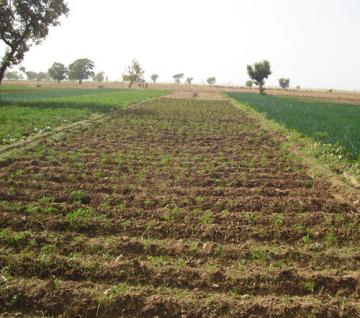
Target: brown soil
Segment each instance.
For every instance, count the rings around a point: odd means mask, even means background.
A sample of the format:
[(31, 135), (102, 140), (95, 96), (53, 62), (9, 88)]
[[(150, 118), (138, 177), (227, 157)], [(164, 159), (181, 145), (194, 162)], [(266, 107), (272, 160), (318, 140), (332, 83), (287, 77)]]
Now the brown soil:
[(3, 163), (0, 172), (0, 310), (3, 317), (59, 316), (64, 317), (355, 317), (360, 316), (360, 254), (358, 250), (360, 239), (360, 212), (351, 203), (341, 202), (330, 194), (331, 185), (307, 176), (305, 167), (292, 161), (280, 145), (285, 137), (261, 127), (259, 123), (224, 100), (204, 101), (165, 98), (147, 103), (137, 108), (120, 110), (112, 114), (108, 121), (98, 122), (66, 132), (59, 141), (43, 141), (36, 147), (25, 151), (21, 157)]
[(225, 100), (227, 99), (222, 92), (216, 90), (212, 91), (211, 90), (207, 91), (203, 89), (196, 90), (196, 88), (192, 89), (194, 90), (183, 90), (185, 91), (179, 90), (175, 90), (170, 94), (166, 97), (181, 99), (192, 99), (211, 100)]

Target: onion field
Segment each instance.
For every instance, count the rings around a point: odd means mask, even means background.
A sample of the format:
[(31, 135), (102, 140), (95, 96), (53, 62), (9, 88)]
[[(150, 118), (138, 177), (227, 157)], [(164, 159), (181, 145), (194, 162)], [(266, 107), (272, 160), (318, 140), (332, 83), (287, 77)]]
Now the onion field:
[(330, 144), (343, 147), (351, 159), (360, 160), (360, 106), (315, 100), (286, 97), (271, 96), (248, 93), (229, 93), (228, 95), (236, 100), (247, 104), (257, 111), (265, 114), (268, 118), (276, 121), (284, 125), (288, 128), (293, 129), (324, 144)]

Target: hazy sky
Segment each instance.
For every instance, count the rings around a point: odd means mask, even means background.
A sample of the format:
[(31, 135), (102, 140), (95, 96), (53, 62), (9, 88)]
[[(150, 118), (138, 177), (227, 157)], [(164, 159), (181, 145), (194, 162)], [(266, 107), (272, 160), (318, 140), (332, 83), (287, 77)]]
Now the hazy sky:
[(360, 0), (180, 0), (68, 0), (70, 11), (68, 18), (63, 18), (61, 26), (51, 29), (49, 36), (40, 46), (34, 47), (27, 54), (23, 64), (27, 69), (36, 71), (47, 70), (54, 61), (68, 64), (78, 58), (88, 57), (96, 62), (96, 71), (104, 70), (111, 80), (119, 79), (128, 64), (135, 58), (143, 65), (147, 80), (154, 73), (159, 73), (161, 82), (172, 81), (172, 75), (180, 72), (200, 83), (210, 76), (216, 76), (218, 84), (230, 84), (243, 85), (247, 78), (246, 65), (266, 58), (271, 62), (273, 73), (266, 84), (275, 86), (279, 77), (290, 77), (292, 86), (320, 88), (360, 89)]

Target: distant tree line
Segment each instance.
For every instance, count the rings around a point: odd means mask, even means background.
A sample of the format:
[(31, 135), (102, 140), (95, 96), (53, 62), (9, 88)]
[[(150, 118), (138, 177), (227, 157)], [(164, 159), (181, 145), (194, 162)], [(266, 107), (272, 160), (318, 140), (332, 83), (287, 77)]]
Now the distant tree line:
[[(68, 79), (69, 80), (78, 81), (80, 85), (84, 80), (91, 79), (99, 83), (103, 82), (105, 79), (105, 73), (101, 71), (101, 72), (96, 73), (93, 71), (94, 67), (94, 63), (88, 59), (79, 59), (71, 63), (67, 68), (64, 64), (56, 62), (51, 66), (47, 72), (39, 72), (29, 71), (25, 72), (28, 81), (45, 81), (54, 80), (59, 83), (64, 80)], [(8, 80), (23, 80), (24, 78), (22, 72), (11, 71), (5, 72), (5, 78)]]
[(50, 77), (49, 73), (45, 72), (37, 72), (29, 71), (25, 73), (28, 80), (31, 81), (40, 81), (49, 80), (50, 78)]
[[(25, 53), (29, 50), (32, 45), (40, 44), (47, 35), (50, 27), (59, 25), (61, 17), (68, 14), (69, 10), (65, 0), (34, 0), (30, 1), (22, 0), (4, 0), (0, 2), (0, 38), (6, 46), (5, 54), (0, 61), (0, 86), (4, 77), (8, 80), (23, 80), (23, 74), (15, 71), (8, 71), (8, 69), (14, 66), (20, 65), (24, 58)], [(76, 60), (67, 67), (62, 64), (57, 62), (53, 64), (47, 72), (40, 72), (38, 73), (30, 71), (26, 72), (27, 80), (33, 80), (40, 81), (52, 79), (59, 83), (65, 79), (77, 81), (81, 84), (85, 80), (92, 79), (99, 83), (104, 81), (105, 77), (104, 72), (94, 73), (94, 62), (86, 58)], [(253, 65), (247, 65), (247, 71), (250, 78), (245, 84), (250, 89), (254, 85), (258, 86), (260, 94), (264, 94), (265, 88), (265, 81), (272, 73), (269, 61), (264, 60)], [(143, 86), (145, 82), (144, 77), (144, 70), (137, 60), (133, 60), (122, 77), (124, 81), (128, 82), (130, 88), (136, 82)], [(288, 89), (290, 85), (290, 78), (279, 78), (279, 86), (283, 89)], [(184, 73), (178, 73), (172, 76), (176, 84), (180, 84), (184, 77)], [(205, 81), (211, 86), (215, 85), (216, 81), (216, 77), (210, 77)], [(194, 77), (188, 77), (184, 80), (187, 85), (191, 85), (193, 81)], [(152, 74), (151, 79), (155, 84), (159, 78), (159, 74)], [(20, 67), (21, 71), (25, 72), (24, 68)], [(298, 85), (297, 89), (301, 89)]]
[[(35, 72), (31, 71), (25, 72), (28, 81), (43, 81), (54, 80), (59, 83), (64, 80), (78, 81), (80, 85), (85, 80), (91, 79), (99, 83), (103, 82), (105, 79), (105, 73), (101, 71), (97, 73), (94, 72), (94, 62), (86, 58), (78, 59), (72, 63), (67, 67), (62, 63), (56, 62), (49, 68), (48, 72)], [(252, 79), (246, 81), (245, 86), (251, 89), (254, 85), (258, 86), (260, 94), (264, 94), (264, 90), (265, 80), (271, 73), (270, 63), (265, 60), (252, 65), (248, 65), (247, 68), (249, 76)], [(148, 87), (144, 78), (144, 69), (135, 58), (128, 67), (126, 72), (122, 76), (123, 81), (128, 83), (129, 88), (131, 88), (135, 82), (141, 87)], [(11, 71), (5, 72), (5, 78), (8, 80), (23, 80), (24, 78), (22, 72)], [(290, 86), (290, 78), (279, 78), (279, 86), (283, 89), (288, 89)], [(172, 76), (176, 84), (180, 84), (185, 75), (184, 73), (178, 73)], [(216, 82), (216, 77), (210, 77), (206, 79), (207, 85), (214, 86)], [(152, 74), (150, 77), (153, 83), (155, 84), (159, 78), (159, 74)], [(184, 80), (186, 85), (191, 85), (193, 81), (194, 77), (188, 77)]]
[(19, 80), (23, 80), (24, 78), (22, 73), (15, 71), (9, 71), (7, 72), (6, 72), (4, 76), (5, 78), (6, 79), (10, 81)]

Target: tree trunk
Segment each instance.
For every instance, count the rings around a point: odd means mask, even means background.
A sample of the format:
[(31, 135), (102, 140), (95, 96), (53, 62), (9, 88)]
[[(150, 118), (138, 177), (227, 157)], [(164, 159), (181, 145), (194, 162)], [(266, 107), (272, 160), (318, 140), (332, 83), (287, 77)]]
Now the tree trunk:
[(259, 91), (261, 95), (264, 95), (264, 90), (263, 85), (260, 84), (259, 87)]
[(10, 61), (15, 53), (16, 50), (15, 49), (11, 49), (13, 50), (6, 54), (3, 60), (4, 61), (2, 65), (1, 63), (0, 70), (0, 86), (2, 82), (5, 74), (6, 69), (9, 67), (10, 63), (9, 61)]
[(129, 88), (131, 88), (133, 84), (133, 81), (130, 81), (129, 86)]
[(58, 80), (58, 84), (60, 84), (60, 80)]
[(2, 83), (2, 81), (4, 77), (5, 73), (7, 67), (4, 65), (2, 65), (0, 69), (0, 86)]
[(1, 86), (5, 73), (6, 70), (9, 66), (9, 61), (12, 57), (15, 52), (14, 48), (12, 51), (5, 55), (4, 59), (2, 60), (4, 61), (2, 65), (1, 63), (0, 70), (0, 84)]
[(82, 79), (79, 79), (79, 83), (81, 86), (82, 82)]
[(6, 53), (3, 59), (3, 62), (0, 67), (0, 86), (1, 84), (6, 70), (11, 64), (11, 62), (13, 58), (16, 53), (19, 46), (26, 38), (29, 32), (29, 24), (25, 29), (20, 39), (12, 45), (8, 41), (4, 42), (12, 49), (7, 53)]

